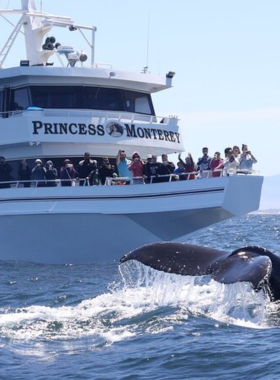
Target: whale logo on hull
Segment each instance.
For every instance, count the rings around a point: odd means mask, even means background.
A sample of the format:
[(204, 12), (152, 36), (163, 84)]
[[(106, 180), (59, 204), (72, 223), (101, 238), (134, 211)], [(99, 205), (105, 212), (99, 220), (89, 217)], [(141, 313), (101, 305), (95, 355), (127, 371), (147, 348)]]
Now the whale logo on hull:
[(114, 122), (111, 122), (106, 125), (106, 130), (109, 135), (113, 137), (121, 137), (123, 135), (124, 131), (124, 127), (118, 123)]

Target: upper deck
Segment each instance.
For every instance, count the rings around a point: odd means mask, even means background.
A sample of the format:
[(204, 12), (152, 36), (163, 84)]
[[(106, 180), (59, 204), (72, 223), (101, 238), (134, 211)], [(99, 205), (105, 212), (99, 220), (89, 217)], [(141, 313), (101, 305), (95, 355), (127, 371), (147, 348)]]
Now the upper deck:
[[(172, 79), (175, 73), (171, 71), (161, 76), (151, 74), (145, 70), (140, 73), (116, 70), (110, 65), (100, 65), (95, 62), (94, 53), (96, 27), (77, 25), (70, 17), (53, 15), (36, 11), (35, 0), (22, 0), (22, 9), (14, 10), (0, 10), (0, 15), (19, 14), (20, 19), (0, 52), (0, 134), (2, 154), (9, 160), (17, 160), (21, 158), (80, 156), (85, 151), (90, 151), (97, 155), (115, 156), (120, 147), (125, 147), (128, 155), (141, 148), (142, 154), (152, 153), (156, 154), (180, 152), (184, 151), (177, 117), (157, 117), (153, 105), (151, 94), (172, 87)], [(88, 44), (91, 53), (89, 59), (85, 51), (78, 51), (72, 46), (61, 45), (50, 33), (53, 28), (62, 28), (70, 33), (79, 31)], [(20, 31), (24, 33), (26, 52), (26, 57), (19, 57), (15, 67), (5, 68), (5, 61)], [(90, 38), (86, 37), (86, 32), (90, 33)], [(60, 64), (54, 65), (53, 59)]]

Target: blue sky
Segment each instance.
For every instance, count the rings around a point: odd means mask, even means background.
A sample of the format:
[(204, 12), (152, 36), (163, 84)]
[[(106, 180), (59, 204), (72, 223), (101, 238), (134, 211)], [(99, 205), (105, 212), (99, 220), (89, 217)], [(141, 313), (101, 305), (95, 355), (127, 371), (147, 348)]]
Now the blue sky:
[[(280, 0), (173, 0), (172, 2), (163, 0), (119, 1), (109, 0), (104, 1), (84, 0), (77, 2), (65, 0), (39, 0), (36, 5), (39, 10), (42, 2), (43, 11), (72, 17), (77, 24), (97, 26), (96, 43), (96, 62), (111, 63), (115, 68), (140, 72), (148, 62), (149, 71), (156, 74), (164, 74), (169, 71), (176, 71), (173, 81), (174, 87), (154, 96), (154, 105), (158, 115), (177, 115), (184, 130), (184, 142), (186, 152), (191, 152), (195, 160), (199, 157), (203, 146), (209, 146), (210, 155), (217, 151), (223, 152), (225, 147), (229, 146), (247, 144), (258, 160), (254, 168), (266, 176), (280, 174), (279, 146), (280, 142), (280, 75), (280, 25), (279, 21), (280, 7)], [(77, 50), (81, 48), (88, 50), (73, 33), (62, 41), (57, 37), (60, 43), (74, 45)], [(18, 0), (0, 0), (0, 8), (20, 8), (22, 3)], [(19, 60), (20, 47), (11, 51), (13, 62)], [(10, 28), (0, 19), (1, 30)], [(2, 32), (0, 38), (1, 47), (5, 40)]]

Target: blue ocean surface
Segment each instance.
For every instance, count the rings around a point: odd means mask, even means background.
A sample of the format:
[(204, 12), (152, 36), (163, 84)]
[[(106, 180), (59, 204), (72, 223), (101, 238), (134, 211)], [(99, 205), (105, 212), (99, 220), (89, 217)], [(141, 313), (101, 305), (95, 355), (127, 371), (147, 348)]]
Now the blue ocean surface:
[[(278, 304), (271, 302), (263, 292), (254, 292), (249, 284), (241, 283), (230, 285), (219, 284), (206, 276), (202, 277), (179, 276), (156, 271), (132, 261), (119, 266), (117, 262), (87, 265), (42, 265), (30, 263), (1, 262), (0, 325), (0, 342), (1, 352), (0, 379), (14, 380), (27, 379), (39, 380), (50, 379), (96, 379), (100, 380), (174, 379), (280, 379), (279, 347), (280, 343), (280, 309)], [(264, 246), (279, 255), (280, 215), (251, 214), (245, 217), (232, 219), (201, 231), (191, 237), (188, 242), (230, 251), (248, 244)]]

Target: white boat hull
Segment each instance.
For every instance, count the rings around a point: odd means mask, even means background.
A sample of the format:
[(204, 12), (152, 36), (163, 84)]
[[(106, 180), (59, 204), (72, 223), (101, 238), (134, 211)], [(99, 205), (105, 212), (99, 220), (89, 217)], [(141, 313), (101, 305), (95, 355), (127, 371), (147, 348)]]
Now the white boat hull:
[(35, 188), (13, 188), (0, 190), (0, 239), (1, 243), (0, 260), (20, 260), (44, 263), (80, 263), (109, 262), (117, 259), (131, 250), (148, 243), (164, 240), (186, 240), (188, 235), (200, 229), (236, 215), (239, 216), (258, 209), (263, 178), (259, 176), (241, 176), (236, 176), (146, 185), (118, 186)]

